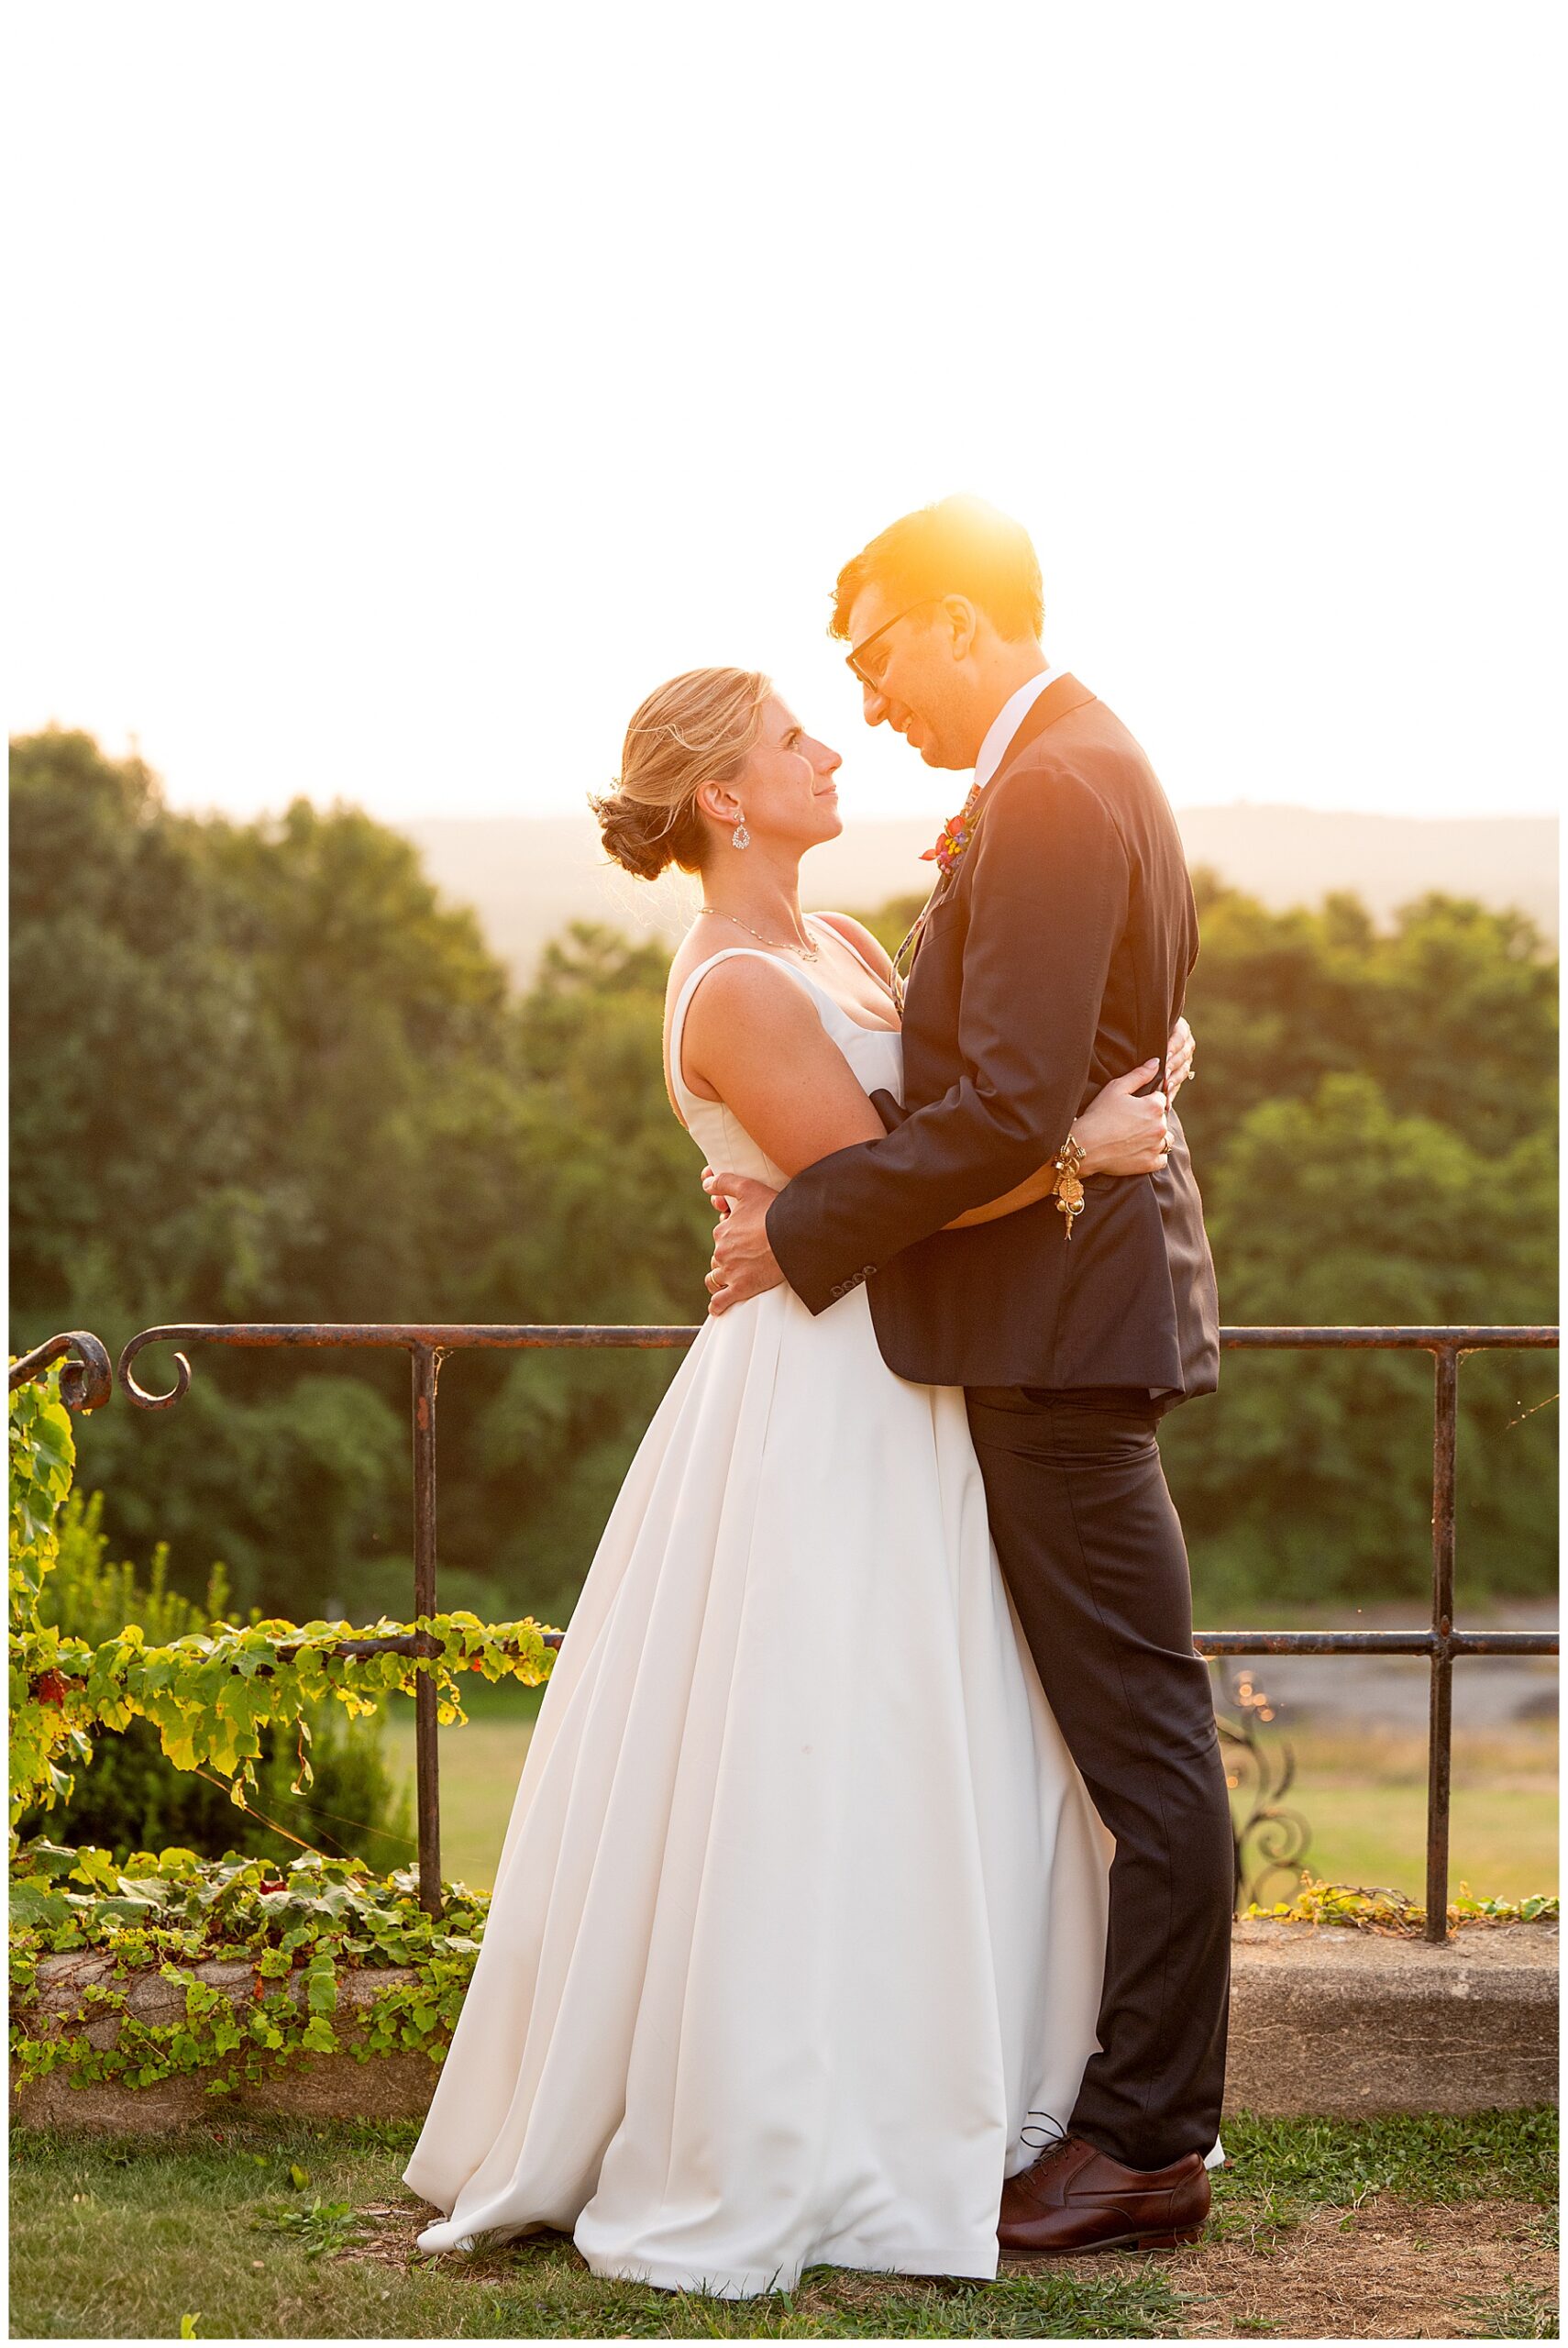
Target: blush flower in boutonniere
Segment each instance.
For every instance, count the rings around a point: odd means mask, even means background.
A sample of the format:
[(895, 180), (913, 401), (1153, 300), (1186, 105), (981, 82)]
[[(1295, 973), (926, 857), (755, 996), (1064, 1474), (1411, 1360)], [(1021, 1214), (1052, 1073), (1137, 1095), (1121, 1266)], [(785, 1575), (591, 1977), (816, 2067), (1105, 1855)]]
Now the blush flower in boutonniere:
[(950, 874), (962, 859), (973, 837), (977, 809), (983, 793), (983, 786), (977, 785), (971, 789), (962, 810), (945, 822), (933, 846), (922, 852), (922, 860), (935, 860), (944, 875)]

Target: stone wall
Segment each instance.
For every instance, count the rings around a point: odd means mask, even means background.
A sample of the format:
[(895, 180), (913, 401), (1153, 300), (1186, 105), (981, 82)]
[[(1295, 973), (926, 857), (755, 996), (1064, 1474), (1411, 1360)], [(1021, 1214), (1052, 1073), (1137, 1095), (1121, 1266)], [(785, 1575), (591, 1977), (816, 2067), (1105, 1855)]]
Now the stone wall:
[[(1400, 2111), (1461, 2111), (1551, 2104), (1557, 2094), (1558, 1928), (1554, 1925), (1463, 1926), (1445, 1947), (1353, 1929), (1249, 1922), (1234, 1929), (1228, 2107), (1261, 2113), (1360, 2117)], [(423, 2054), (356, 2059), (351, 2053), (304, 2058), (215, 2102), (199, 2074), (139, 2090), (103, 2084), (74, 2090), (58, 2071), (13, 2095), (13, 2117), (27, 2124), (154, 2132), (212, 2118), (215, 2111), (382, 2119), (420, 2117), (431, 2096), (436, 2068)], [(91, 1954), (49, 1957), (40, 1964), (36, 1998), (16, 2016), (35, 2036), (78, 2009), (83, 1988), (110, 1977), (111, 1960)], [(122, 1981), (128, 2012), (149, 2024), (178, 2021), (185, 2013), (182, 1987), (154, 1970)], [(383, 1988), (411, 1980), (407, 1972), (368, 1968), (341, 1974), (337, 2033), (352, 2047), (355, 2014)], [(203, 1963), (192, 1972), (247, 2010), (256, 1978), (249, 1965)], [(119, 2021), (107, 2013), (83, 2026), (93, 2044), (113, 2044)]]
[(1264, 2113), (1356, 2117), (1403, 2111), (1458, 2112), (1555, 2104), (1558, 2080), (1558, 1928), (1556, 1924), (1462, 1925), (1445, 1945), (1357, 1930), (1277, 1923), (1240, 1923), (1234, 1929), (1227, 2107)]

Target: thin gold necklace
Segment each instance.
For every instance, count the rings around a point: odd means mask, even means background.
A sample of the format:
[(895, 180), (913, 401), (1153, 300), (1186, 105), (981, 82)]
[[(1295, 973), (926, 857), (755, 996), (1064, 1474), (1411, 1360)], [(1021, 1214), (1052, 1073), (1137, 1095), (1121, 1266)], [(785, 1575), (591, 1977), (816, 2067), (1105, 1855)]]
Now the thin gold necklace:
[(776, 941), (767, 937), (739, 917), (703, 903), (700, 909), (701, 913), (723, 919), (742, 928), (764, 945), (777, 950), (795, 951), (807, 960), (815, 962), (821, 959), (820, 949), (809, 941)]

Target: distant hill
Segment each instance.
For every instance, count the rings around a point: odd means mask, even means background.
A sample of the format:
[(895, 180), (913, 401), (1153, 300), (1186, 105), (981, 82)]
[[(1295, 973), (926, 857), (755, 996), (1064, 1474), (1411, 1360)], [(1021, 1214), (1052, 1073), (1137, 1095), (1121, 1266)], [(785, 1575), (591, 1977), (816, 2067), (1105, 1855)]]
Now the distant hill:
[[(1190, 864), (1210, 869), (1275, 908), (1319, 903), (1331, 891), (1352, 891), (1382, 924), (1403, 903), (1433, 890), (1527, 913), (1554, 940), (1558, 923), (1558, 825), (1551, 817), (1420, 820), (1242, 803), (1176, 811)], [(526, 980), (547, 939), (573, 919), (598, 920), (634, 933), (678, 934), (697, 901), (695, 881), (672, 874), (651, 887), (606, 864), (596, 828), (587, 817), (425, 820), (399, 827), (422, 849), (430, 877), (448, 898), (475, 907), (492, 947)], [(863, 822), (808, 855), (801, 874), (807, 908), (866, 909), (929, 885), (933, 869), (919, 859), (937, 827), (929, 819)]]

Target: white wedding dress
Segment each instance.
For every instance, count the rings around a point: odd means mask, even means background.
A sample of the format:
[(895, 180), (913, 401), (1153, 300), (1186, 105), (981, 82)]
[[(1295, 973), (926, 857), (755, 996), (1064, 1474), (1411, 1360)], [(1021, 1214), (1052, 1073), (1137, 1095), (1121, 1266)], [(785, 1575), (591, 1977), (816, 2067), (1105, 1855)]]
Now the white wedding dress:
[[(1044, 1700), (996, 1562), (961, 1390), (904, 1383), (882, 1363), (863, 1285), (816, 1317), (779, 1287), (705, 1324), (651, 1423), (612, 1513), (547, 1687), (504, 1844), (480, 1956), (406, 2182), (448, 2215), (419, 2237), (426, 2252), (544, 2227), (569, 2230), (593, 2273), (733, 2296), (791, 2288), (808, 2265), (979, 2277), (996, 2274), (999, 2189), (1069, 2118), (1096, 2032), (1110, 1846)], [(785, 1179), (722, 1107), (694, 1096), (680, 1079), (681, 1029), (695, 987), (723, 955), (693, 970), (678, 1001), (669, 1051), (681, 1111), (710, 1162), (779, 1185)], [(901, 1085), (900, 1037), (861, 1026), (801, 970), (781, 963), (812, 995), (825, 1027), (867, 1090)]]

